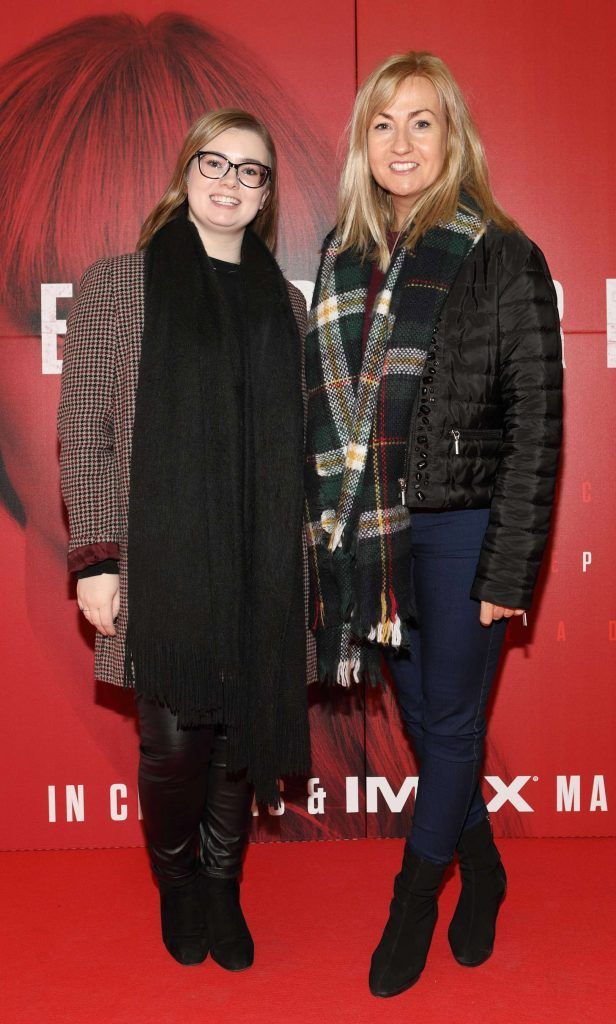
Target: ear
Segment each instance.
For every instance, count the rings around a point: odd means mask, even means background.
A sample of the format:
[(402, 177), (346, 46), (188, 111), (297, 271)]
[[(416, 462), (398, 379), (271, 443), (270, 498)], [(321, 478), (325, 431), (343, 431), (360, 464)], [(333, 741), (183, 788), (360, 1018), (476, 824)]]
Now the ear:
[(259, 207), (259, 211), (263, 210), (268, 200), (270, 195), (270, 191), (269, 190), (263, 193)]

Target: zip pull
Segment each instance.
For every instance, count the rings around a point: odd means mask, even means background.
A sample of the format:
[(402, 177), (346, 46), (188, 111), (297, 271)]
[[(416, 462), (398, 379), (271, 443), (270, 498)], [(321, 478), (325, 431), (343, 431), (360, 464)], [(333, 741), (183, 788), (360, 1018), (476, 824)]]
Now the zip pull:
[(452, 429), (450, 432), (453, 437), (454, 441), (454, 451), (455, 455), (460, 455), (460, 431), (457, 429)]
[(404, 506), (406, 503), (406, 482), (405, 478), (399, 478), (398, 481), (400, 488), (401, 500), (401, 504)]

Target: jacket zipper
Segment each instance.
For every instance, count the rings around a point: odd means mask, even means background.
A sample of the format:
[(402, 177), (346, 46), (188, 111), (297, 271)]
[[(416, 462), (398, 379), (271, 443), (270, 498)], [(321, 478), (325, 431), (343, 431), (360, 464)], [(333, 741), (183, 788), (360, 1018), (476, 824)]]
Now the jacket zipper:
[(415, 428), (416, 410), (419, 404), (419, 396), (417, 396), (413, 404), (409, 434), (405, 455), (403, 470), (403, 475), (398, 480), (402, 507), (406, 505), (407, 482), (409, 473), (412, 449), (415, 441)]
[(454, 441), (454, 455), (460, 455), (460, 442), (462, 438), (469, 439), (494, 438), (498, 438), (502, 436), (502, 432), (500, 429), (468, 430), (461, 431), (456, 428), (451, 428), (450, 433)]

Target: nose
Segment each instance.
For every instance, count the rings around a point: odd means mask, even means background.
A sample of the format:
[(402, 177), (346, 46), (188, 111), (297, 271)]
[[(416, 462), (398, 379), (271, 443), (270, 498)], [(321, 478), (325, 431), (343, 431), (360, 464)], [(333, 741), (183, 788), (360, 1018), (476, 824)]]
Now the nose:
[[(238, 168), (231, 164), (220, 180), (230, 188), (239, 188), (239, 184)], [(234, 175), (230, 177), (231, 174)]]
[(413, 147), (412, 139), (409, 130), (405, 127), (400, 127), (396, 129), (392, 146), (393, 151), (398, 154), (405, 154), (411, 151)]

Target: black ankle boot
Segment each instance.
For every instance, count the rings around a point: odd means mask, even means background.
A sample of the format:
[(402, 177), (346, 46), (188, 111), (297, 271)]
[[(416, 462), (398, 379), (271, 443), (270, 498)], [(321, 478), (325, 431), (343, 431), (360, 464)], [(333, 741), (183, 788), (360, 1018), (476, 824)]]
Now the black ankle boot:
[(456, 961), (465, 966), (478, 966), (488, 959), (493, 949), (497, 914), (506, 890), (506, 874), (493, 838), (489, 820), (485, 819), (477, 825), (463, 832), (457, 846), (462, 880), (462, 890), (448, 932), (449, 943)]
[(167, 950), (176, 961), (184, 965), (195, 965), (203, 962), (207, 956), (209, 946), (199, 878), (195, 877), (190, 882), (178, 887), (160, 884), (160, 895), (162, 938)]
[(251, 820), (252, 786), (246, 781), (246, 773), (227, 773), (228, 741), (223, 729), (218, 729), (215, 736), (207, 783), (207, 795), (200, 827), (203, 895), (212, 957), (221, 967), (231, 971), (240, 971), (250, 967), (254, 959), (254, 944), (240, 905), (239, 892), (239, 878)]
[(421, 858), (406, 844), (402, 867), (394, 882), (394, 894), (390, 907), (390, 914), (380, 942), (372, 957), (369, 979), (370, 992), (375, 996), (386, 997), (397, 995), (412, 986), (418, 979), (425, 965), (426, 960), (438, 914), (436, 896), (447, 865), (438, 865)]
[(254, 959), (254, 944), (240, 905), (239, 892), (239, 882), (237, 878), (219, 878), (203, 876), (204, 892), (211, 958), (223, 968), (230, 971), (242, 971), (252, 966)]

